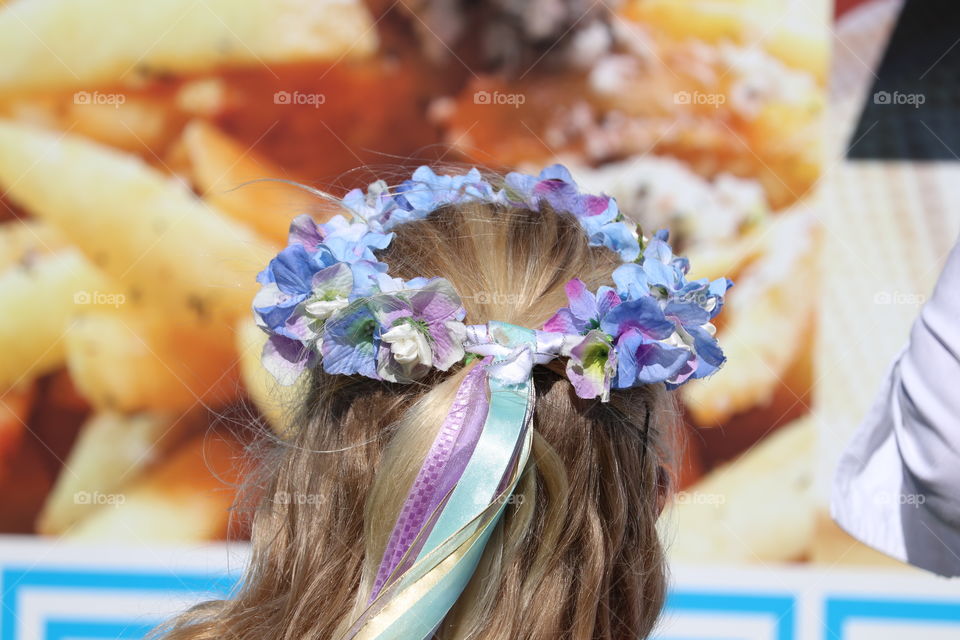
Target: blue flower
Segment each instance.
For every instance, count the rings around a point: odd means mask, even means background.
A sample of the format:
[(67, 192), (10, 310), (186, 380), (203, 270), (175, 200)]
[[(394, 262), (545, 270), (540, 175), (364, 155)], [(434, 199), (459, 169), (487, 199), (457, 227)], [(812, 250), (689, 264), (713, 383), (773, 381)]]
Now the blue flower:
[(634, 331), (653, 339), (658, 340), (667, 338), (674, 332), (674, 324), (665, 315), (658, 302), (650, 296), (624, 301), (611, 309), (600, 321), (600, 327), (616, 340), (629, 331)]
[(392, 210), (388, 221), (384, 225), (384, 230), (406, 222), (422, 219), (441, 206), (477, 201), (493, 202), (498, 201), (498, 194), (488, 182), (484, 181), (479, 171), (475, 168), (462, 175), (438, 175), (429, 167), (424, 165), (418, 168), (409, 180), (404, 181), (397, 189), (394, 199), (397, 208)]
[(258, 276), (258, 281), (263, 285), (253, 301), (253, 306), (258, 325), (272, 333), (292, 338), (298, 337), (287, 329), (287, 323), (296, 308), (311, 294), (313, 276), (320, 269), (311, 261), (311, 256), (301, 244), (292, 244), (278, 254)]
[(689, 377), (693, 370), (695, 358), (689, 349), (670, 345), (650, 337), (639, 330), (631, 328), (622, 334), (616, 345), (618, 372), (612, 384), (613, 388), (627, 388), (643, 384), (650, 384), (667, 381), (675, 381), (679, 384), (681, 378)]
[(339, 311), (325, 323), (322, 342), (322, 366), (327, 373), (348, 375), (357, 374), (376, 379), (382, 379), (377, 371), (376, 355), (380, 346), (381, 327), (370, 308), (361, 300)]
[(382, 179), (368, 185), (366, 192), (360, 189), (354, 189), (347, 193), (342, 200), (342, 204), (353, 213), (355, 217), (369, 225), (372, 230), (377, 231), (383, 230), (383, 226), (390, 216), (391, 211), (396, 208), (397, 204), (389, 190), (388, 185)]
[(373, 249), (385, 249), (390, 243), (393, 237), (393, 233), (383, 233), (371, 230), (369, 226), (361, 222), (349, 222), (341, 214), (318, 226), (324, 235), (323, 246), (329, 250), (337, 261), (351, 263), (361, 260), (376, 261)]

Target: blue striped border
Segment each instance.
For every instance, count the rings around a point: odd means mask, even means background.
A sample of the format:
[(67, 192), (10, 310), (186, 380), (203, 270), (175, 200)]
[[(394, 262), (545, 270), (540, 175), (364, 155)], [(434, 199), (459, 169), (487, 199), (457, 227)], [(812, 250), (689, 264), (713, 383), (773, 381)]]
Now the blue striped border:
[[(828, 596), (825, 601), (825, 640), (843, 639), (844, 625), (852, 619), (862, 618), (881, 620), (914, 621), (920, 623), (940, 622), (955, 623), (960, 627), (960, 600), (879, 599), (851, 598)], [(960, 628), (957, 635), (960, 637)]]
[(161, 621), (151, 624), (135, 621), (91, 621), (81, 620), (51, 619), (46, 621), (44, 629), (44, 640), (71, 640), (79, 638), (95, 639), (134, 640), (140, 640)]
[(733, 614), (759, 614), (775, 617), (775, 640), (793, 640), (796, 636), (796, 597), (792, 594), (771, 595), (759, 594), (733, 594), (703, 591), (672, 591), (668, 596), (665, 611), (670, 612)]
[[(20, 591), (27, 588), (68, 588), (91, 590), (109, 589), (181, 592), (207, 594), (212, 597), (227, 597), (239, 583), (239, 574), (221, 574), (185, 573), (181, 574), (135, 571), (82, 570), (66, 568), (35, 568), (7, 567), (0, 574), (0, 583), (3, 589), (0, 617), (0, 638), (11, 640), (16, 638), (16, 626)], [(142, 623), (130, 622), (137, 625)]]

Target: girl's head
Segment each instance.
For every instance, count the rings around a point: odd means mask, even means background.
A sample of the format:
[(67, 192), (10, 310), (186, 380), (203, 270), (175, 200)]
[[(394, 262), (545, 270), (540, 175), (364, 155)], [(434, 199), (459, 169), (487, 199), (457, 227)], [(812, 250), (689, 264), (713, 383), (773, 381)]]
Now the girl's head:
[[(532, 367), (532, 446), (515, 486), (492, 530), (468, 584), (435, 631), (435, 638), (645, 638), (652, 630), (665, 598), (667, 567), (655, 525), (670, 488), (675, 451), (676, 407), (662, 382), (610, 389), (608, 401), (581, 398), (559, 359)], [(412, 384), (399, 384), (357, 375), (333, 375), (314, 363), (290, 435), (267, 449), (256, 484), (263, 493), (254, 517), (251, 561), (240, 592), (230, 600), (202, 603), (167, 627), (168, 638), (347, 638), (368, 607), (380, 564), (407, 497), (467, 374), (486, 361), (467, 358), (444, 371), (433, 370)], [(438, 206), (425, 215), (392, 227), (393, 240), (375, 255), (400, 279), (443, 277), (460, 296), (470, 325), (497, 321), (538, 329), (568, 303), (567, 282), (578, 277), (590, 291), (615, 284), (610, 274), (623, 262), (621, 254), (591, 241), (577, 216), (543, 202), (536, 207), (478, 200)]]

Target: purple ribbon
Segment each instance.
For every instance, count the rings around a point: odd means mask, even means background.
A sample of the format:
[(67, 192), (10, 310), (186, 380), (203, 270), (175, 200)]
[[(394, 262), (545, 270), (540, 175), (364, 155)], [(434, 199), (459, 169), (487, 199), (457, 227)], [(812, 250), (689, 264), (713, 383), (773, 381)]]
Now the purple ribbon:
[(491, 358), (487, 357), (473, 368), (462, 381), (449, 411), (408, 494), (389, 539), (379, 566), (370, 598), (371, 603), (395, 575), (399, 575), (412, 565), (439, 512), (438, 508), (450, 493), (462, 475), (473, 453), (487, 416), (488, 408), (486, 366)]

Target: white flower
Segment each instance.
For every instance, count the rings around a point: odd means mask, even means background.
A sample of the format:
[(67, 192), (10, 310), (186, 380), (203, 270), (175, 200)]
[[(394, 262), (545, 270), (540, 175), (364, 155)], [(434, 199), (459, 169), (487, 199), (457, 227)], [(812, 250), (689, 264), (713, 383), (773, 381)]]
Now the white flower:
[(675, 331), (670, 336), (663, 340), (663, 342), (673, 347), (685, 348), (693, 352), (694, 341), (693, 337), (681, 326), (677, 325)]
[(335, 312), (343, 307), (347, 306), (348, 302), (347, 298), (337, 298), (332, 300), (317, 299), (310, 301), (305, 304), (305, 310), (314, 318), (323, 320), (328, 318)]
[(426, 335), (413, 325), (409, 323), (400, 323), (381, 335), (381, 340), (390, 344), (391, 353), (396, 361), (402, 365), (409, 371), (419, 363), (428, 367), (432, 366), (432, 349)]

